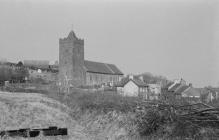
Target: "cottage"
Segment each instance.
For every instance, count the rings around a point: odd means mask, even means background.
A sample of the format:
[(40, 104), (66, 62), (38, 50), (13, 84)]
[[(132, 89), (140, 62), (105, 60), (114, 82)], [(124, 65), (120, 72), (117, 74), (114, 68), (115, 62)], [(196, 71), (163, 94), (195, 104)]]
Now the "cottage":
[(148, 84), (148, 89), (149, 87), (150, 92), (157, 94), (160, 94), (161, 92), (161, 85), (159, 84)]
[(189, 88), (186, 88), (183, 92), (182, 90), (181, 96), (184, 97), (193, 98), (200, 99), (201, 94), (200, 93), (197, 89), (190, 86), (187, 87)]
[(165, 100), (166, 99), (174, 99), (172, 100), (179, 99), (186, 99), (188, 101), (192, 101), (190, 102), (196, 101), (200, 101), (201, 95), (200, 91), (193, 87), (191, 83), (187, 85), (185, 81), (186, 80), (180, 79), (182, 80), (176, 80), (173, 82), (168, 83), (162, 90), (162, 94)]
[(161, 92), (161, 85), (159, 84), (148, 84), (149, 99), (152, 100), (158, 100), (160, 96)]
[(208, 87), (204, 87), (206, 88), (201, 89), (202, 99), (203, 102), (208, 102), (206, 103), (211, 102), (215, 100), (218, 100), (219, 96), (219, 88)]
[(146, 84), (142, 81), (136, 77), (132, 76), (134, 75), (129, 75), (129, 76), (123, 79), (116, 85), (118, 93), (120, 93), (122, 95), (127, 96), (140, 97), (144, 99), (148, 99), (149, 98), (148, 95), (148, 88), (147, 84)]

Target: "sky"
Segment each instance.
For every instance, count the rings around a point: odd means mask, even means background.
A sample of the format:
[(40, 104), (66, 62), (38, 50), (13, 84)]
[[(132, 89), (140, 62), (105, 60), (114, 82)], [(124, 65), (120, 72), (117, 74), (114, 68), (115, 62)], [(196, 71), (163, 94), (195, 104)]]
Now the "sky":
[(16, 62), (27, 59), (36, 60), (48, 60), (53, 61), (58, 60), (59, 48), (59, 38), (66, 37), (72, 29), (78, 37), (85, 40), (85, 59), (100, 62), (112, 63), (116, 65), (126, 74), (132, 73), (137, 74), (148, 72), (157, 75), (162, 75), (171, 80), (179, 78), (182, 78), (196, 87), (201, 87), (210, 85), (219, 86), (219, 0), (0, 0), (0, 58), (7, 58), (8, 61)]

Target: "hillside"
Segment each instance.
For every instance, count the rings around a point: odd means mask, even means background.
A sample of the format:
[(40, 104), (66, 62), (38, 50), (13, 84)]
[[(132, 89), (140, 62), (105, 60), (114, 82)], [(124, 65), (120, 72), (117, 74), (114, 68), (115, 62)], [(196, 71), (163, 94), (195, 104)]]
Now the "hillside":
[[(219, 110), (215, 108), (212, 113), (212, 108), (207, 108), (205, 112), (196, 109), (196, 113), (191, 113), (191, 108), (186, 111), (185, 108), (180, 109), (177, 105), (161, 103), (154, 105), (155, 101), (151, 102), (141, 102), (138, 98), (121, 96), (112, 92), (96, 92), (94, 93), (81, 90), (74, 90), (71, 94), (67, 94), (52, 92), (42, 94), (38, 93), (18, 93), (0, 92), (0, 131), (27, 128), (47, 128), (50, 126), (64, 127), (68, 128), (68, 136), (47, 137), (41, 136), (34, 138), (29, 138), (35, 140), (113, 140), (143, 140), (147, 139), (154, 140), (164, 140), (175, 139), (179, 140), (184, 139), (199, 139), (208, 140), (218, 138), (219, 134), (219, 129), (214, 125), (218, 126), (218, 119), (217, 115)], [(207, 119), (207, 121), (211, 118), (212, 123), (203, 124), (203, 120), (198, 124), (196, 119)], [(10, 138), (6, 140), (27, 140), (23, 138)], [(185, 114), (190, 117), (185, 118)]]
[[(29, 138), (36, 140), (51, 140), (55, 139), (62, 140), (116, 140), (137, 139), (141, 139), (136, 137), (134, 130), (135, 130), (131, 120), (135, 117), (131, 109), (135, 106), (133, 98), (121, 98), (120, 96), (112, 94), (95, 94), (81, 93), (77, 90), (76, 93), (71, 94), (66, 97), (61, 94), (53, 93), (46, 94), (34, 93), (21, 93), (23, 92), (16, 93), (4, 92), (0, 92), (0, 131), (6, 130), (10, 130), (26, 128), (47, 128), (50, 126), (67, 127), (69, 135), (68, 136), (50, 137), (46, 137), (42, 136), (34, 138)], [(23, 140), (26, 138), (9, 138), (9, 140)], [(63, 97), (65, 98), (63, 101)]]
[[(19, 129), (24, 128), (46, 128), (50, 126), (67, 127), (68, 129), (69, 136), (61, 136), (55, 138), (57, 139), (61, 139), (65, 140), (76, 139), (74, 140), (81, 139), (86, 139), (90, 136), (87, 136), (83, 131), (83, 127), (70, 117), (69, 114), (70, 111), (68, 107), (60, 103), (59, 102), (46, 97), (45, 95), (34, 93), (16, 93), (0, 92), (0, 131), (7, 130)], [(45, 137), (43, 138), (34, 138), (37, 139), (54, 139), (54, 137)], [(16, 139), (20, 139), (18, 138), (13, 138)]]

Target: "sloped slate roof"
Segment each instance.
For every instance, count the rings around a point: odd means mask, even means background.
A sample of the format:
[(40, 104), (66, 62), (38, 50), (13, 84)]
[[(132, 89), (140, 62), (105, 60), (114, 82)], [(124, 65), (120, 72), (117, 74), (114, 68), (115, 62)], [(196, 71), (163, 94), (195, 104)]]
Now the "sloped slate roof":
[(183, 86), (182, 86), (174, 92), (178, 93), (176, 94), (181, 94), (183, 92), (188, 88), (190, 87), (186, 85), (185, 85)]
[(142, 87), (146, 87), (148, 85), (139, 79), (134, 78), (132, 81), (138, 86)]
[(122, 79), (121, 80), (121, 81), (114, 86), (120, 87), (124, 87), (125, 84), (128, 83), (129, 79), (130, 78), (126, 77)]
[(181, 85), (179, 84), (175, 84), (174, 86), (169, 89), (169, 91), (174, 92), (175, 92), (175, 90)]
[(147, 84), (142, 81), (139, 79), (134, 77), (133, 79), (129, 79), (129, 77), (126, 77), (122, 79), (116, 86), (119, 87), (124, 87), (129, 81), (133, 81), (137, 86), (142, 87), (147, 87)]
[(164, 86), (163, 88), (168, 89), (173, 83), (174, 82), (169, 82), (165, 85)]
[(199, 92), (200, 91), (192, 87), (189, 88), (189, 89), (184, 92), (187, 96), (191, 96), (195, 97), (193, 96), (200, 97), (201, 93)]
[(202, 90), (201, 94), (205, 96), (208, 96), (209, 94), (209, 90), (211, 94), (212, 92), (212, 94), (215, 98), (217, 95), (216, 95), (218, 91), (219, 93), (219, 89), (217, 88), (206, 87)]
[(219, 92), (219, 88), (213, 88), (214, 91)]
[(205, 88), (208, 90), (215, 94), (217, 93), (215, 92), (219, 92), (219, 89), (217, 88), (212, 88), (208, 87), (210, 88)]
[(123, 74), (115, 65), (111, 64), (97, 62), (89, 61), (85, 60), (85, 67), (87, 72), (97, 73), (106, 74), (119, 75), (123, 75)]
[(110, 65), (110, 67), (114, 72), (114, 73), (123, 75), (123, 73), (113, 64), (107, 64), (109, 67)]

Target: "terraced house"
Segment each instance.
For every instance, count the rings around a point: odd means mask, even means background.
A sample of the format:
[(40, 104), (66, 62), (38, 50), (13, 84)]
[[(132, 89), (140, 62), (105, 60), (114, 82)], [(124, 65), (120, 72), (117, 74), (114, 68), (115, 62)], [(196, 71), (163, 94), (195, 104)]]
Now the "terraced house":
[(164, 88), (163, 86), (162, 94), (166, 95), (165, 96), (165, 99), (171, 98), (175, 100), (180, 99), (186, 99), (188, 101), (195, 102), (193, 101), (198, 102), (199, 102), (201, 97), (201, 95), (200, 91), (196, 88), (193, 87), (191, 83), (187, 84), (186, 85), (186, 81), (182, 79), (178, 79), (180, 80), (176, 80), (173, 82), (168, 83)]
[(59, 82), (61, 85), (65, 85), (66, 83), (73, 87), (75, 87), (87, 85), (96, 85), (107, 84), (107, 83), (112, 85), (120, 80), (123, 75), (123, 74), (118, 68), (118, 67), (113, 64), (103, 63), (85, 60), (84, 57), (84, 40), (78, 38), (72, 30), (66, 38), (59, 39)]

